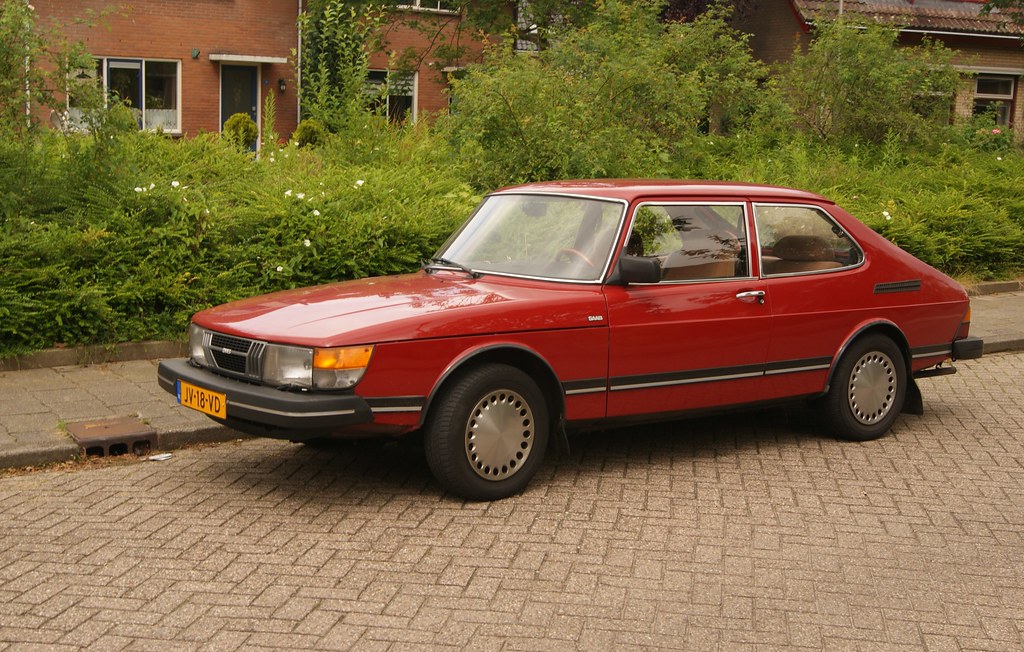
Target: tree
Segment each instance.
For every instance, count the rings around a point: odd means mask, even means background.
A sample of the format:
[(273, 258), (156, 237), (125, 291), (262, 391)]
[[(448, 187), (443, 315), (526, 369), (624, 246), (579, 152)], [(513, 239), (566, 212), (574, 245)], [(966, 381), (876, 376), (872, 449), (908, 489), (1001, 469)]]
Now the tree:
[(856, 139), (878, 143), (890, 135), (910, 139), (923, 133), (940, 120), (947, 119), (961, 76), (951, 65), (952, 51), (932, 41), (917, 47), (899, 47), (897, 30), (878, 25), (854, 26), (843, 21), (823, 22), (817, 24), (813, 41), (805, 53), (797, 49), (780, 77), (783, 95), (800, 125), (825, 141)]
[(343, 0), (316, 0), (300, 18), (300, 27), (303, 35), (302, 76), (303, 80), (301, 102), (303, 114), (319, 121), (333, 132), (341, 131), (354, 116), (366, 109), (373, 99), (367, 95), (366, 85), (369, 52), (378, 47), (381, 26), (387, 15), (384, 5), (365, 3), (350, 3)]
[(1018, 24), (1024, 25), (1024, 0), (984, 0), (979, 13), (988, 14), (998, 11), (1010, 16), (1013, 21)]
[(4, 0), (0, 5), (0, 130), (22, 132), (31, 128), (48, 108), (63, 113), (65, 97), (69, 95), (90, 109), (102, 104), (100, 92), (93, 78), (81, 71), (91, 71), (94, 66), (93, 60), (80, 44), (69, 42), (58, 28), (46, 29), (40, 26), (33, 7), (23, 0)]
[(697, 72), (677, 64), (666, 26), (659, 21), (659, 8), (647, 3), (610, 0), (601, 3), (586, 25), (565, 31), (533, 56), (515, 56), (506, 47), (492, 50), (486, 63), (468, 68), (466, 77), (454, 82), (458, 105), (448, 122), (451, 138), (462, 160), (473, 161), (471, 175), (482, 188), (510, 183), (555, 178), (656, 175), (671, 156), (696, 134), (707, 110)]

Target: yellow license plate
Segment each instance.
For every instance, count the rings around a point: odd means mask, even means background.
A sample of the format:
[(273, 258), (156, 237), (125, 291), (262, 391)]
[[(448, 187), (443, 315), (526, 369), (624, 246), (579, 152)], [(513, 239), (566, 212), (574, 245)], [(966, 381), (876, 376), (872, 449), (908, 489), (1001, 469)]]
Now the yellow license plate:
[(208, 390), (191, 384), (184, 381), (178, 380), (177, 387), (177, 397), (180, 404), (215, 417), (226, 418), (226, 395)]

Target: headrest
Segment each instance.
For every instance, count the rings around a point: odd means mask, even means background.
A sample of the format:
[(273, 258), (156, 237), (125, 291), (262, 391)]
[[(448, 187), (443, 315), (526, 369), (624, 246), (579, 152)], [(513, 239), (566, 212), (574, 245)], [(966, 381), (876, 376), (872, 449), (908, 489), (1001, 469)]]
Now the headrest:
[(835, 259), (834, 253), (825, 240), (819, 236), (796, 235), (788, 235), (778, 240), (773, 249), (773, 255), (784, 260), (805, 262), (818, 261), (831, 261)]

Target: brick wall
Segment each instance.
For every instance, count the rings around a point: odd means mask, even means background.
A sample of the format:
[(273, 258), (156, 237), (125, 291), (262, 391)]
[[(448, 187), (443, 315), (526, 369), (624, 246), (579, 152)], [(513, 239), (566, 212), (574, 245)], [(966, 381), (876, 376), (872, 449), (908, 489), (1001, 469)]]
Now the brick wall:
[[(220, 130), (220, 85), (221, 63), (210, 59), (211, 53), (286, 58), (290, 63), (255, 63), (259, 73), (260, 113), (265, 95), (274, 92), (277, 102), (277, 132), (286, 139), (295, 128), (298, 113), (293, 51), (298, 47), (296, 23), (299, 0), (139, 0), (121, 5), (128, 7), (93, 26), (73, 24), (90, 10), (97, 12), (117, 4), (107, 0), (33, 0), (42, 22), (60, 24), (71, 39), (82, 41), (94, 56), (139, 59), (167, 59), (181, 62), (181, 132), (186, 135)], [(484, 42), (460, 27), (459, 17), (443, 12), (397, 12), (384, 30), (384, 49), (371, 56), (371, 67), (386, 71), (392, 58), (410, 48), (423, 53), (417, 73), (415, 110), (418, 116), (447, 110), (445, 64), (436, 55), (437, 46), (444, 44), (465, 46), (465, 55), (453, 65), (457, 67), (481, 59)], [(283, 94), (277, 90), (279, 80), (284, 78), (287, 89)], [(414, 19), (420, 26), (414, 29), (407, 24)]]
[[(383, 33), (383, 50), (371, 55), (370, 64), (373, 69), (384, 70), (389, 69), (389, 62), (409, 49), (422, 54), (418, 61), (416, 111), (418, 118), (427, 114), (446, 111), (448, 106), (447, 79), (444, 70), (445, 66), (460, 67), (472, 62), (480, 61), (485, 42), (460, 24), (459, 16), (443, 13), (400, 11), (395, 14)], [(438, 46), (454, 44), (464, 48), (463, 56), (455, 62), (444, 61), (437, 56)], [(414, 20), (418, 25), (414, 29), (407, 25)]]
[[(42, 23), (58, 22), (70, 38), (82, 41), (93, 56), (139, 59), (153, 58), (180, 61), (181, 131), (186, 135), (220, 131), (220, 63), (209, 60), (212, 53), (288, 58), (297, 46), (297, 0), (182, 0), (178, 1), (136, 0), (130, 3), (115, 3), (108, 0), (32, 0)], [(268, 93), (276, 94), (277, 132), (287, 138), (295, 128), (297, 114), (295, 73), (291, 64), (255, 64), (259, 71), (260, 105)], [(104, 19), (97, 26), (75, 25), (74, 20), (85, 16), (87, 10), (100, 11), (109, 6), (124, 6), (128, 8)], [(287, 90), (283, 94), (278, 91), (278, 79), (286, 79)], [(193, 58), (193, 50), (198, 50), (198, 56)]]
[(772, 63), (788, 60), (792, 55), (795, 47), (799, 45), (803, 50), (810, 42), (810, 36), (802, 27), (801, 22), (787, 0), (761, 0), (755, 14), (748, 16), (739, 26), (741, 30), (751, 34), (750, 45), (755, 56), (766, 63)]

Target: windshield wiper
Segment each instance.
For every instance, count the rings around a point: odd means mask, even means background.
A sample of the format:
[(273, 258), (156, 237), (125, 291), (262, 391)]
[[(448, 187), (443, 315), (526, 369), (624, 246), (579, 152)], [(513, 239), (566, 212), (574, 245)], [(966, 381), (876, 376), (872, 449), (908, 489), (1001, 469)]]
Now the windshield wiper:
[(478, 278), (482, 276), (482, 273), (474, 270), (466, 266), (442, 257), (434, 257), (423, 264), (423, 270), (438, 269), (457, 269), (467, 274), (472, 278)]

